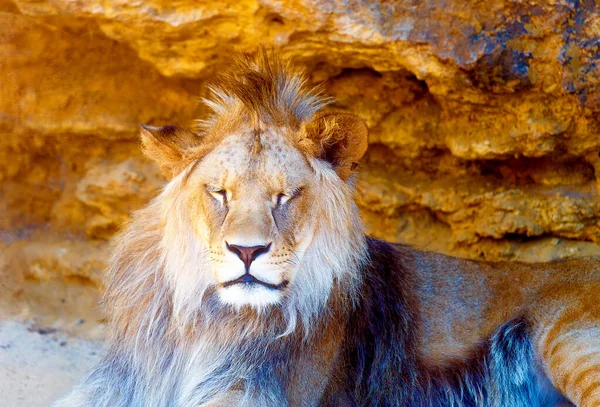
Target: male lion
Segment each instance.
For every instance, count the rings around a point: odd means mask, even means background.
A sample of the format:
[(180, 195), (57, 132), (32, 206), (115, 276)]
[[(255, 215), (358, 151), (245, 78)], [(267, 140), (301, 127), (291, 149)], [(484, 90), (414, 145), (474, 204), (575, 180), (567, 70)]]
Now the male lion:
[(307, 89), (301, 76), (270, 52), (262, 51), (255, 58), (241, 57), (213, 88), (208, 104), (214, 112), (195, 132), (173, 126), (141, 128), (144, 153), (159, 165), (170, 180), (159, 197), (137, 213), (121, 235), (111, 263), (105, 302), (111, 317), (112, 336), (106, 357), (60, 406), (431, 406), (487, 406), (510, 407), (564, 405), (600, 406), (600, 268), (595, 260), (585, 259), (546, 264), (492, 263), (463, 260), (389, 244), (366, 236), (353, 199), (352, 171), (367, 149), (367, 127), (356, 115), (322, 111), (325, 103), (315, 90)]

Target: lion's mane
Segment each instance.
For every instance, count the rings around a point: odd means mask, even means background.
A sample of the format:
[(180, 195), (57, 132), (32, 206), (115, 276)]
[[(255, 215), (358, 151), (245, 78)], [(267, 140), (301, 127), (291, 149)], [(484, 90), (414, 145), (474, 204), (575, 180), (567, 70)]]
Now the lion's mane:
[[(366, 259), (366, 248), (362, 223), (353, 199), (352, 186), (339, 178), (332, 168), (317, 160), (309, 157), (316, 172), (315, 182), (319, 187), (319, 199), (312, 202), (311, 225), (313, 236), (298, 267), (301, 271), (282, 303), (265, 312), (250, 309), (234, 310), (218, 302), (214, 286), (204, 270), (208, 253), (192, 226), (196, 222), (186, 207), (186, 177), (194, 167), (193, 162), (169, 183), (158, 197), (145, 208), (135, 213), (116, 241), (110, 265), (104, 303), (111, 320), (111, 346), (104, 362), (95, 369), (85, 385), (94, 406), (171, 405), (174, 393), (179, 404), (196, 406), (238, 385), (238, 378), (245, 377), (249, 382), (269, 379), (255, 372), (271, 358), (283, 364), (295, 349), (307, 347), (352, 306), (360, 280), (359, 270)], [(223, 132), (237, 111), (245, 108), (264, 122), (293, 126), (297, 129), (324, 105), (313, 90), (306, 89), (303, 79), (272, 58), (259, 60), (260, 69), (247, 66), (255, 60), (245, 59), (235, 72), (213, 87), (213, 98), (206, 103), (215, 111), (201, 126), (214, 145), (219, 142), (215, 132)], [(261, 400), (254, 386), (246, 384), (243, 400)], [(117, 388), (120, 394), (116, 400), (100, 389), (108, 387)], [(318, 148), (306, 140), (295, 140), (309, 150)], [(118, 376), (105, 374), (108, 370), (121, 372)], [(275, 400), (265, 400), (263, 405), (271, 405)], [(275, 105), (271, 94), (278, 95)]]

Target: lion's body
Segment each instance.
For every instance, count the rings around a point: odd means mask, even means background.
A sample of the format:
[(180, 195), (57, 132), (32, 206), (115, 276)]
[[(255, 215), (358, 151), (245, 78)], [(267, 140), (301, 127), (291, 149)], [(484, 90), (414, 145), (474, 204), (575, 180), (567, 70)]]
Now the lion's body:
[(205, 123), (201, 135), (171, 126), (142, 128), (145, 153), (158, 163), (170, 180), (161, 195), (134, 216), (115, 246), (105, 300), (111, 319), (112, 335), (106, 357), (60, 406), (125, 407), (192, 407), (261, 406), (535, 407), (570, 401), (581, 407), (600, 406), (600, 266), (593, 258), (546, 264), (488, 263), (461, 260), (366, 238), (353, 198), (352, 171), (368, 146), (366, 127), (359, 118), (343, 113), (320, 114), (323, 103), (313, 92), (305, 89), (301, 78), (273, 56), (263, 52), (257, 60), (243, 59), (208, 102), (215, 112)]
[[(600, 308), (598, 294), (600, 290), (600, 268), (596, 259), (583, 259), (541, 264), (475, 262), (417, 250), (405, 246), (395, 247), (383, 242), (370, 240), (371, 266), (364, 275), (372, 281), (362, 287), (363, 303), (350, 317), (353, 321), (346, 333), (352, 337), (340, 349), (352, 354), (349, 371), (330, 392), (334, 395), (329, 405), (468, 406), (552, 406), (566, 401), (560, 393), (566, 394), (578, 406), (599, 406), (600, 386)], [(340, 394), (348, 394), (346, 399), (340, 399)]]

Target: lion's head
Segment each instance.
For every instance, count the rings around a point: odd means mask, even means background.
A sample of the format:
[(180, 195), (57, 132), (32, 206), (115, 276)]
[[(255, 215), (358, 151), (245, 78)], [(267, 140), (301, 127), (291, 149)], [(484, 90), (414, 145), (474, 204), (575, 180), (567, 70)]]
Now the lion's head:
[[(323, 113), (324, 102), (314, 90), (307, 89), (302, 77), (270, 52), (263, 52), (256, 58), (242, 58), (212, 89), (212, 98), (206, 102), (214, 112), (193, 131), (172, 126), (158, 127), (142, 126), (141, 134), (144, 153), (162, 168), (169, 181), (163, 192), (150, 206), (139, 213), (123, 237), (113, 265), (115, 275), (124, 274), (123, 257), (132, 257), (127, 264), (153, 263), (143, 273), (165, 280), (174, 316), (190, 321), (203, 315), (253, 313), (259, 315), (277, 310), (284, 316), (287, 332), (292, 332), (299, 317), (305, 326), (323, 310), (333, 289), (341, 283), (349, 287), (357, 277), (357, 268), (364, 257), (363, 228), (354, 203), (351, 173), (367, 149), (367, 129), (362, 119), (346, 113)], [(135, 294), (123, 288), (140, 283), (140, 277), (128, 278), (120, 277), (112, 283), (113, 290), (123, 297), (136, 298)], [(146, 290), (149, 283), (143, 283), (135, 292)], [(139, 244), (141, 236), (149, 240)]]

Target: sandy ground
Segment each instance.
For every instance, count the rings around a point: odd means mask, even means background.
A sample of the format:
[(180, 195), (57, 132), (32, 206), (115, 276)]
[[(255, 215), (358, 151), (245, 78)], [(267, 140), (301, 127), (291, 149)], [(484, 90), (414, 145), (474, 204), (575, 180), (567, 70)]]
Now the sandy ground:
[(102, 345), (97, 342), (71, 337), (51, 329), (39, 329), (25, 323), (10, 321), (0, 321), (0, 407), (48, 407), (57, 399), (68, 393), (73, 386), (101, 357), (103, 350)]

